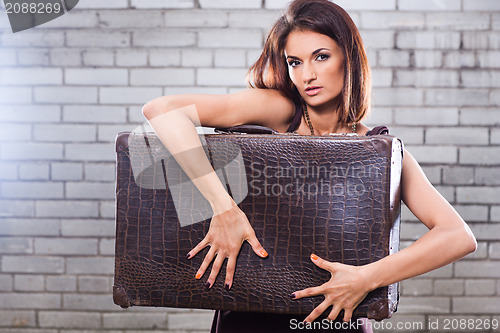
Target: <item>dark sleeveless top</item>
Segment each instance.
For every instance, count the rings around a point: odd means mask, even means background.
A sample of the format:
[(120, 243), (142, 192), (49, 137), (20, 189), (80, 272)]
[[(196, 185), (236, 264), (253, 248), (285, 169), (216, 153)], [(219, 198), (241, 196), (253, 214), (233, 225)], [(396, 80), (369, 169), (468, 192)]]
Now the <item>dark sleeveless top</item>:
[[(302, 331), (307, 332), (333, 332), (356, 333), (373, 333), (372, 329), (367, 323), (367, 319), (363, 317), (361, 324), (351, 326), (353, 329), (299, 329), (297, 325), (305, 319), (306, 315), (299, 316), (299, 315), (278, 314), (264, 313), (240, 312), (215, 310), (215, 313), (210, 333), (277, 333)], [(302, 115), (301, 108), (298, 108), (287, 131), (292, 132), (298, 128)], [(385, 126), (377, 126), (365, 134), (367, 135), (388, 134), (390, 130)], [(318, 318), (316, 322), (322, 323)]]

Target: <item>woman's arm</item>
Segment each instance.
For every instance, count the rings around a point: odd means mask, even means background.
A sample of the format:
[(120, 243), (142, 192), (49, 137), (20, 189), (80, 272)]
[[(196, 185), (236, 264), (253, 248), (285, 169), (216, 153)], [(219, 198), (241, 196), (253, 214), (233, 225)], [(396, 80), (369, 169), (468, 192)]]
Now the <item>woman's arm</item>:
[(474, 251), (477, 247), (475, 238), (467, 225), (455, 210), (430, 183), (417, 162), (406, 149), (404, 153), (402, 175), (402, 199), (415, 216), (430, 229), (427, 233), (408, 247), (400, 251), (375, 262), (361, 266), (353, 266), (329, 262), (313, 254), (311, 258), (314, 263), (320, 267), (331, 272), (332, 276), (330, 280), (321, 286), (305, 289), (292, 294), (292, 298), (300, 298), (323, 294), (325, 299), (305, 320), (309, 322), (314, 320), (333, 304), (333, 308), (328, 317), (333, 321), (343, 308), (345, 321), (350, 320), (354, 310), (371, 290), (423, 274), (430, 271), (451, 263)]
[(211, 204), (213, 215), (207, 235), (188, 255), (190, 259), (209, 244), (210, 249), (196, 275), (197, 280), (202, 277), (211, 262), (215, 260), (211, 273), (206, 283), (207, 288), (212, 286), (225, 259), (228, 259), (225, 283), (227, 290), (231, 287), (238, 253), (243, 242), (248, 241), (257, 255), (264, 257), (268, 255), (260, 244), (246, 216), (236, 205), (223, 186), (205, 155), (200, 138), (194, 126), (228, 127), (248, 123), (259, 124), (270, 127), (281, 127), (293, 116), (293, 105), (276, 90), (268, 90), (252, 89), (229, 95), (186, 95), (164, 96), (147, 103), (143, 108), (143, 113), (157, 134), (159, 138), (202, 194)]
[(417, 162), (409, 152), (405, 150), (404, 155), (402, 177), (402, 199), (415, 216), (430, 229), (426, 234), (406, 248), (396, 253), (371, 264), (366, 265), (366, 270), (371, 284), (370, 289), (388, 285), (398, 281), (417, 276), (451, 263), (476, 250), (477, 244), (475, 238), (470, 229), (456, 211), (430, 183)]

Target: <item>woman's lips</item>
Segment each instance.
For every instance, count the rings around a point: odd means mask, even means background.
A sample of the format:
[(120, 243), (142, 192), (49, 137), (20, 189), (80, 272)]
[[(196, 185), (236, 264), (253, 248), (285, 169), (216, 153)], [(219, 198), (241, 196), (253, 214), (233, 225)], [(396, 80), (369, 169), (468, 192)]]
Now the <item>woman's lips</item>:
[(309, 96), (313, 96), (319, 93), (322, 89), (322, 87), (313, 87), (306, 89), (305, 93)]

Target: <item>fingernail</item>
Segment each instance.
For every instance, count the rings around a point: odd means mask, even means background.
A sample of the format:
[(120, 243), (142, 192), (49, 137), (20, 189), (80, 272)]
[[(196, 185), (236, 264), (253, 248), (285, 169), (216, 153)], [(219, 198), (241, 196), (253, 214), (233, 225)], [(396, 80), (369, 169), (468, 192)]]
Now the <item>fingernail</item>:
[(314, 260), (318, 260), (319, 257), (315, 254), (311, 254), (311, 259)]
[(190, 253), (188, 253), (186, 257), (189, 259), (190, 257)]
[(200, 274), (202, 273), (197, 273), (195, 277), (196, 279), (200, 279), (202, 275)]
[(262, 256), (268, 256), (268, 254), (263, 248), (260, 252)]
[(209, 289), (211, 284), (209, 283), (211, 282), (206, 282), (205, 287), (207, 290)]
[(290, 298), (293, 299), (297, 298), (296, 297), (295, 293), (291, 293), (293, 294), (290, 294)]
[(226, 283), (225, 286), (225, 288), (228, 292), (230, 288), (229, 284)]

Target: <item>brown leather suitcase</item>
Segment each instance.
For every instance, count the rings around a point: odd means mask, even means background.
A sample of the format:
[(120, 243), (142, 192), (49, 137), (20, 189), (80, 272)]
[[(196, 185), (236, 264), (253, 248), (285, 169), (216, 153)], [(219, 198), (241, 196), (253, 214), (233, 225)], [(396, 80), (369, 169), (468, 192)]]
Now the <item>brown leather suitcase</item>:
[[(137, 306), (155, 306), (298, 314), (307, 314), (323, 300), (322, 296), (291, 300), (289, 293), (329, 281), (329, 272), (317, 268), (308, 257), (312, 252), (327, 260), (353, 265), (364, 265), (378, 260), (399, 250), (400, 204), (400, 184), (403, 146), (401, 140), (389, 135), (320, 137), (270, 133), (264, 129), (259, 135), (227, 132), (205, 135), (204, 149), (221, 180), (238, 205), (247, 215), (260, 241), (270, 255), (264, 260), (254, 254), (248, 243), (244, 243), (238, 258), (233, 286), (228, 292), (223, 288), (226, 262), (212, 288), (206, 291), (204, 284), (212, 266), (200, 281), (194, 278), (208, 248), (188, 261), (186, 254), (202, 240), (209, 227), (211, 211), (208, 203), (192, 184), (154, 133), (119, 133), (116, 142), (117, 159), (115, 272), (113, 294), (114, 302), (122, 307)], [(379, 320), (390, 317), (397, 308), (399, 296), (398, 283), (372, 290), (352, 315)]]

